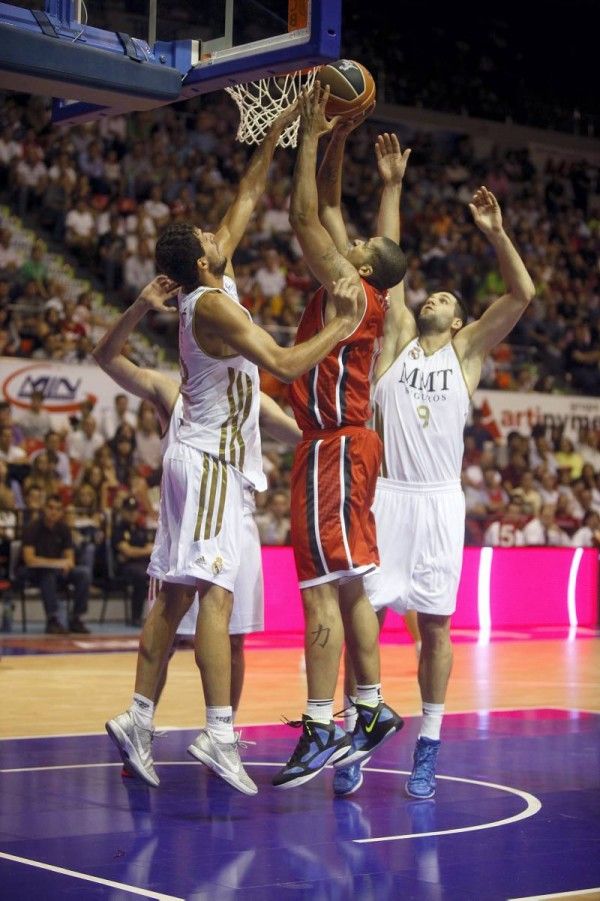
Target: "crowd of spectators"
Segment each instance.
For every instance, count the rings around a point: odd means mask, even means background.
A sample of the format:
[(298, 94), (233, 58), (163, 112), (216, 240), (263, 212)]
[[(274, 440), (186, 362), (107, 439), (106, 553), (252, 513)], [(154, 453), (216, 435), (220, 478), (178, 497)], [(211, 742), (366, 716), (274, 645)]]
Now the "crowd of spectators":
[[(414, 308), (437, 286), (459, 291), (475, 317), (504, 289), (493, 254), (471, 221), (467, 205), (475, 187), (485, 182), (499, 197), (507, 224), (535, 282), (538, 295), (508, 340), (491, 357), (483, 375), (483, 387), (595, 394), (600, 373), (599, 327), (600, 323), (600, 168), (583, 160), (535, 165), (527, 149), (494, 150), (485, 158), (478, 158), (469, 137), (412, 133), (399, 124), (400, 140), (413, 148), (403, 198), (403, 243), (410, 259), (406, 283), (408, 303)], [(65, 245), (104, 289), (107, 300), (128, 303), (155, 274), (153, 251), (157, 234), (167, 219), (193, 219), (209, 229), (220, 222), (250, 152), (234, 140), (238, 112), (228, 98), (217, 95), (183, 105), (120, 117), (59, 131), (48, 124), (48, 109), (39, 97), (22, 103), (17, 95), (6, 98), (0, 118), (0, 182), (18, 213), (34, 216), (39, 225)], [(291, 341), (307, 294), (314, 286), (289, 225), (288, 207), (294, 156), (292, 151), (278, 151), (273, 164), (268, 187), (234, 259), (241, 298), (258, 322), (271, 330), (279, 341)], [(0, 232), (0, 352), (5, 355), (35, 355), (69, 361), (90, 361), (90, 331), (99, 317), (86, 291), (75, 301), (66, 301), (59, 286), (45, 277), (42, 243), (37, 241), (27, 259), (19, 258), (6, 229)], [(369, 122), (350, 136), (344, 167), (344, 200), (351, 235), (369, 235), (375, 226), (379, 184), (372, 146), (378, 124)], [(177, 315), (157, 313), (150, 322), (173, 350)]]
[(466, 543), (472, 545), (511, 546), (532, 545), (600, 547), (600, 433), (586, 428), (581, 429), (575, 442), (560, 429), (548, 429), (543, 426), (534, 426), (529, 437), (515, 431), (509, 433), (505, 442), (497, 442), (483, 423), (482, 410), (474, 409), (472, 423), (465, 429), (465, 448), (462, 477), (467, 512)]
[[(0, 565), (4, 581), (10, 574), (11, 542), (21, 542), (21, 557), (13, 578), (40, 587), (49, 633), (89, 631), (83, 620), (92, 586), (101, 591), (109, 579), (118, 580), (122, 588), (130, 587), (132, 625), (140, 625), (148, 586), (146, 572), (157, 522), (162, 459), (160, 429), (153, 405), (142, 401), (135, 413), (130, 409), (127, 395), (116, 395), (113, 408), (105, 410), (101, 417), (95, 416), (93, 402), (84, 403), (79, 414), (53, 427), (48, 413), (43, 409), (43, 394), (33, 391), (30, 408), (16, 417), (8, 401), (0, 401)], [(69, 584), (74, 595), (67, 627), (58, 617), (58, 600)]]

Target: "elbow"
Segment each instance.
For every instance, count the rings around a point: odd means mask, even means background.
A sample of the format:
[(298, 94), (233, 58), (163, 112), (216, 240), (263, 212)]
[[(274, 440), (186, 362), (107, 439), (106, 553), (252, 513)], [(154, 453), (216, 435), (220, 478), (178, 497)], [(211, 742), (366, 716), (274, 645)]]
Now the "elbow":
[(294, 381), (298, 374), (295, 370), (289, 357), (290, 348), (278, 348), (277, 352), (274, 354), (269, 371), (284, 384), (290, 384)]
[(92, 356), (96, 363), (103, 369), (108, 361), (107, 357), (102, 347), (99, 345), (92, 350)]
[(533, 282), (523, 290), (521, 299), (524, 306), (528, 306), (535, 297), (536, 295), (536, 290)]

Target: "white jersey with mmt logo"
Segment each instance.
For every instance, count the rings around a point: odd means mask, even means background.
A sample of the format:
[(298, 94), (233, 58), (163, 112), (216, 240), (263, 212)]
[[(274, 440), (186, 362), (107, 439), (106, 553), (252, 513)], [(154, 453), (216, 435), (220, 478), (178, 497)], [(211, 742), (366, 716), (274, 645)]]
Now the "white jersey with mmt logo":
[(470, 403), (468, 391), (457, 354), (451, 341), (430, 355), (426, 355), (415, 337), (406, 347), (377, 383), (374, 394), (374, 426), (384, 444), (382, 467), (382, 477), (399, 482), (437, 484), (458, 483), (460, 479), (464, 446), (463, 435)]
[[(239, 355), (223, 358), (212, 357), (200, 348), (194, 330), (194, 312), (205, 294), (215, 292), (214, 288), (202, 286), (179, 300), (179, 347), (182, 383), (183, 413), (177, 436), (179, 442), (202, 451), (235, 468), (258, 490), (266, 490), (267, 484), (263, 471), (259, 423), (260, 390), (258, 367)], [(223, 303), (239, 303), (235, 284), (230, 278), (224, 277)]]

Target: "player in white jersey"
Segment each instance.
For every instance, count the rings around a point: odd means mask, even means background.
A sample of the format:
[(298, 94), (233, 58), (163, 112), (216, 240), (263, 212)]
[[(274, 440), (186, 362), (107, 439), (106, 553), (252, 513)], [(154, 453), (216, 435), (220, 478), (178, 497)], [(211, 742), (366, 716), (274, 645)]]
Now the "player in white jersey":
[(151, 785), (159, 785), (152, 757), (153, 715), (160, 679), (179, 623), (198, 593), (200, 604), (195, 641), (196, 658), (201, 674), (208, 723), (188, 750), (238, 790), (251, 795), (258, 790), (243, 768), (239, 753), (239, 734), (234, 734), (231, 701), (231, 655), (228, 631), (236, 576), (240, 566), (244, 487), (248, 482), (256, 489), (264, 488), (258, 428), (258, 364), (285, 382), (290, 382), (314, 366), (355, 327), (359, 292), (343, 278), (337, 286), (334, 298), (336, 315), (317, 336), (292, 348), (280, 348), (266, 331), (253, 324), (250, 316), (233, 295), (234, 286), (231, 258), (264, 189), (276, 142), (296, 113), (287, 109), (274, 122), (262, 145), (255, 151), (232, 204), (215, 234), (181, 222), (166, 227), (156, 243), (157, 269), (178, 285), (179, 342), (184, 412), (177, 439), (165, 454), (161, 492), (161, 514), (152, 563), (162, 570), (162, 589), (143, 627), (138, 656), (135, 693), (130, 709), (107, 722), (107, 730), (134, 770)]
[[(136, 301), (107, 331), (92, 353), (99, 365), (123, 388), (138, 397), (152, 402), (156, 410), (163, 436), (163, 456), (170, 444), (176, 442), (179, 423), (183, 416), (183, 404), (179, 382), (164, 373), (136, 366), (124, 354), (124, 347), (132, 332), (155, 302), (160, 302), (168, 291), (169, 281), (159, 276), (143, 289)], [(242, 564), (236, 580), (232, 616), (229, 627), (231, 650), (231, 705), (235, 716), (242, 693), (245, 667), (244, 650), (245, 635), (264, 629), (263, 591), (260, 541), (253, 515), (255, 506), (253, 489), (248, 485), (244, 491), (243, 538)], [(280, 442), (295, 445), (301, 436), (298, 426), (269, 396), (260, 392), (260, 428)], [(197, 597), (177, 628), (177, 636), (195, 636), (198, 611)], [(157, 690), (157, 702), (161, 693), (166, 675), (166, 669)], [(152, 567), (154, 579), (160, 581), (163, 572)]]
[[(423, 709), (423, 718), (406, 790), (410, 797), (431, 798), (435, 792), (435, 772), (446, 693), (452, 662), (450, 627), (462, 565), (465, 508), (460, 479), (463, 453), (463, 435), (470, 399), (479, 382), (484, 357), (512, 330), (535, 294), (534, 285), (516, 249), (502, 228), (502, 213), (494, 195), (483, 186), (476, 191), (469, 206), (476, 225), (493, 247), (507, 292), (492, 303), (478, 320), (465, 325), (466, 314), (458, 298), (446, 291), (434, 292), (423, 304), (416, 319), (406, 306), (402, 284), (391, 291), (391, 305), (386, 323), (383, 350), (378, 363), (374, 399), (375, 424), (384, 445), (382, 476), (378, 481), (374, 507), (381, 564), (379, 572), (366, 578), (367, 591), (382, 623), (387, 606), (401, 612), (416, 610), (422, 642), (418, 673)], [(381, 214), (387, 218), (388, 237), (399, 240), (399, 205), (405, 165), (399, 152), (383, 157), (379, 168), (390, 204)], [(356, 791), (363, 779), (357, 766), (337, 771), (334, 790), (341, 795)], [(351, 692), (352, 684), (349, 678), (345, 691)]]

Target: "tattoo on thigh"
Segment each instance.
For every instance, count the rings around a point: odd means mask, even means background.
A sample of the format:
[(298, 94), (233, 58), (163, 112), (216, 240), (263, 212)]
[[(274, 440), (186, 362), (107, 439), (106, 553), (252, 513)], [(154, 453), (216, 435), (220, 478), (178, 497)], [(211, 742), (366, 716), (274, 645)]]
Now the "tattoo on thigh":
[(311, 646), (317, 645), (324, 648), (328, 642), (330, 634), (330, 627), (323, 627), (320, 623), (318, 628), (311, 633), (314, 637), (311, 642)]

